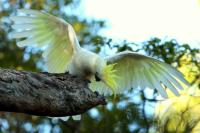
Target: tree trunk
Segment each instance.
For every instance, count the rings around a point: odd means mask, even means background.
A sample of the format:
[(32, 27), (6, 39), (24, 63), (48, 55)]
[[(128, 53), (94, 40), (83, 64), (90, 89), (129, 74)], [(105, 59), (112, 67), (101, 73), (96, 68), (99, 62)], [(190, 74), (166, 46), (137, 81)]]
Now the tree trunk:
[(100, 95), (96, 92), (92, 92), (88, 87), (88, 82), (80, 78), (71, 75), (67, 73), (60, 74), (42, 73), (37, 73), (25, 71), (19, 71), (7, 69), (0, 69), (0, 111), (16, 112), (29, 114), (41, 116), (66, 116), (75, 115), (83, 113), (89, 109), (96, 106), (101, 104), (104, 105), (106, 104), (104, 97)]

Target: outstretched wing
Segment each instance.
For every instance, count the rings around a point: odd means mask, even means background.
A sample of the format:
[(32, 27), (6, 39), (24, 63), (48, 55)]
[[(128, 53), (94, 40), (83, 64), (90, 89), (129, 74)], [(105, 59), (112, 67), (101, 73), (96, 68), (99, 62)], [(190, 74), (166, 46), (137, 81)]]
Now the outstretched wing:
[(14, 38), (27, 38), (23, 40), (18, 42), (17, 45), (21, 47), (27, 46), (29, 45), (33, 45), (40, 48), (42, 47), (46, 48), (43, 54), (44, 59), (45, 57), (45, 62), (48, 69), (48, 72), (57, 73), (61, 73), (65, 72), (72, 56), (75, 51), (80, 47), (74, 31), (71, 25), (63, 20), (47, 13), (42, 12), (34, 10), (19, 9), (18, 12), (22, 14), (24, 16), (14, 16), (9, 18), (13, 21), (14, 21), (14, 25), (12, 25), (12, 28), (16, 29), (16, 32), (11, 33), (11, 37)]
[(163, 97), (167, 98), (167, 94), (165, 90), (165, 87), (169, 88), (175, 95), (179, 95), (177, 88), (182, 89), (183, 89), (182, 85), (180, 83), (182, 82), (187, 85), (189, 85), (189, 84), (184, 78), (182, 74), (175, 69), (169, 65), (165, 63), (149, 57), (131, 52), (122, 52), (110, 57), (106, 58), (108, 64), (117, 63), (114, 68), (117, 72), (118, 78), (117, 82), (118, 86), (117, 91), (121, 92), (125, 89), (140, 87), (143, 89), (147, 87), (154, 89), (158, 89), (157, 90)]

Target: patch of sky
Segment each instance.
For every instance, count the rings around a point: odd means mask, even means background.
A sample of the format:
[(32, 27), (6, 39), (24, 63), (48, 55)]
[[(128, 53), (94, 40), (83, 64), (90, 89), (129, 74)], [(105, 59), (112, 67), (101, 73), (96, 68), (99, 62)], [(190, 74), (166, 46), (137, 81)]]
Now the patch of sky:
[(9, 125), (7, 120), (3, 119), (0, 118), (0, 126), (1, 124), (0, 129), (2, 131), (4, 131), (9, 128)]
[(141, 93), (139, 89), (135, 89), (131, 92), (126, 92), (125, 95), (129, 98), (129, 102), (131, 102), (136, 104), (140, 104), (142, 101), (140, 94)]
[(149, 116), (153, 116), (154, 114), (155, 108), (155, 104), (156, 106), (155, 102), (152, 102), (146, 101), (144, 108), (146, 116), (148, 117)]
[(32, 124), (27, 122), (27, 124), (26, 122), (23, 126), (26, 131), (31, 133), (32, 130), (33, 132), (33, 128)]
[(51, 125), (45, 122), (44, 124), (40, 124), (38, 127), (38, 133), (50, 133), (51, 131)]
[[(183, 1), (181, 0), (153, 0), (149, 1), (143, 0), (137, 1), (139, 0), (125, 0), (127, 1), (121, 0), (117, 1), (113, 0), (108, 1), (106, 0), (83, 0), (81, 3), (82, 8), (80, 14), (88, 17), (92, 17), (98, 19), (105, 19), (109, 24), (109, 28), (103, 29), (102, 35), (112, 38), (117, 38), (124, 39), (138, 43), (140, 43), (153, 37), (158, 37), (163, 39), (168, 38), (175, 39), (182, 43), (189, 43), (193, 47), (200, 47), (199, 43), (200, 41), (200, 32), (199, 28), (200, 18), (200, 5), (197, 0), (192, 0), (194, 1), (188, 0)], [(110, 7), (114, 2), (116, 6), (112, 6), (112, 10)], [(123, 10), (118, 10), (122, 8), (123, 4)], [(179, 10), (176, 8), (179, 7)]]
[(120, 100), (117, 104), (117, 108), (122, 110), (125, 109), (126, 109), (126, 108), (128, 104), (129, 103), (125, 100), (121, 101)]
[(59, 126), (57, 124), (54, 128), (53, 126), (52, 133), (61, 133), (61, 130)]
[(98, 110), (95, 108), (93, 108), (89, 110), (89, 114), (93, 119), (97, 119), (98, 118), (100, 114)]
[(129, 131), (132, 132), (133, 132), (139, 128), (138, 124), (134, 122), (128, 125), (128, 127)]
[(151, 88), (146, 88), (145, 90), (144, 88), (144, 93), (146, 98), (151, 99), (155, 98), (154, 97), (154, 94), (155, 90)]
[(107, 108), (110, 112), (113, 108), (113, 103), (112, 102), (108, 102), (106, 105), (106, 110)]

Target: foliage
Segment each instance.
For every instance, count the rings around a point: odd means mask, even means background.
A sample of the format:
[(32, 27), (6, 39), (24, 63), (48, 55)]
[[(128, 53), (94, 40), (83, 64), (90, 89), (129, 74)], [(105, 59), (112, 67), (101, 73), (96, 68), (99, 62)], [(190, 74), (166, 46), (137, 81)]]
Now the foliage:
[(200, 105), (200, 91), (195, 84), (194, 86), (182, 92), (180, 97), (176, 97), (172, 94), (170, 94), (170, 98), (164, 101), (158, 102), (156, 108), (156, 112), (155, 112), (158, 122), (158, 132), (164, 132), (183, 133), (188, 133), (186, 132), (194, 133), (198, 133), (200, 130), (200, 111), (199, 113)]

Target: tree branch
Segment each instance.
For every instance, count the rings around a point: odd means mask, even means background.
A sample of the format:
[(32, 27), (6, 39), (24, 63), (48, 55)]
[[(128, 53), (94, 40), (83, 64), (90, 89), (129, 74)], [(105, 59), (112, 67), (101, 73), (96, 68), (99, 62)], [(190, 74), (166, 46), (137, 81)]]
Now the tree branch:
[(104, 97), (100, 95), (96, 92), (89, 90), (87, 81), (71, 75), (67, 73), (61, 74), (39, 73), (30, 72), (26, 71), (19, 71), (7, 69), (0, 69), (0, 111), (16, 112), (29, 114), (41, 116), (67, 116), (79, 114), (83, 113), (89, 109), (96, 106), (101, 104), (104, 105), (106, 104)]

